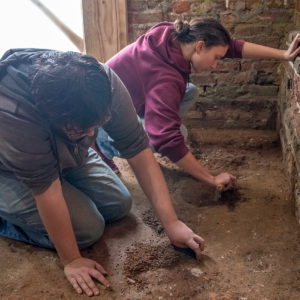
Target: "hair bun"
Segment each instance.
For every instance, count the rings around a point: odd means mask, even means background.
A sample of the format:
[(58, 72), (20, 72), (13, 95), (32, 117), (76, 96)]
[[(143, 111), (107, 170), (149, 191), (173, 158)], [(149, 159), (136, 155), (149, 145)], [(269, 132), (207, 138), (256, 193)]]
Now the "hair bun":
[(177, 33), (177, 35), (182, 37), (188, 34), (190, 30), (190, 26), (188, 22), (187, 21), (177, 20), (176, 19), (174, 26)]

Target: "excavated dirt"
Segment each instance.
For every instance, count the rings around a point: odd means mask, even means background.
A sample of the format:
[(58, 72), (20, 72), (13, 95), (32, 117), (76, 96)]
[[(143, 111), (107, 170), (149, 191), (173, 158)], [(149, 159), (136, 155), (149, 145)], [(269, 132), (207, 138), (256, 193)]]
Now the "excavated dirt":
[[(191, 141), (191, 150), (201, 162), (215, 174), (227, 171), (237, 176), (239, 189), (221, 194), (180, 171), (164, 158), (157, 157), (170, 189), (175, 208), (181, 220), (206, 240), (206, 249), (200, 261), (197, 261), (191, 251), (176, 249), (170, 244), (164, 231), (158, 221), (126, 162), (120, 159), (116, 161), (121, 170), (121, 177), (132, 193), (134, 200), (134, 206), (131, 214), (127, 218), (108, 226), (102, 239), (89, 249), (82, 252), (85, 256), (95, 259), (109, 272), (110, 289), (105, 289), (99, 284), (102, 294), (94, 299), (150, 300), (177, 299), (191, 300), (226, 300), (230, 299), (249, 300), (300, 300), (300, 240), (299, 227), (294, 216), (294, 207), (285, 178), (280, 148), (275, 132), (246, 131), (192, 130), (190, 135)], [(60, 263), (55, 252), (0, 238), (0, 299), (87, 299), (87, 296), (75, 294), (64, 277)]]

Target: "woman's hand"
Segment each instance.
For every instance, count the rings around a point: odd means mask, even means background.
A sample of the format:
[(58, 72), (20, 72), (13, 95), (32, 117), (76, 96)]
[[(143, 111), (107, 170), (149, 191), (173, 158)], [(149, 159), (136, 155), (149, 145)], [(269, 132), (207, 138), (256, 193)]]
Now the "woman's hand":
[(99, 295), (99, 290), (94, 283), (92, 278), (94, 278), (101, 282), (104, 286), (109, 287), (109, 283), (104, 276), (108, 274), (101, 265), (94, 261), (86, 258), (80, 257), (67, 264), (64, 268), (64, 272), (68, 280), (76, 291), (77, 293), (82, 294), (83, 291), (89, 296)]
[(214, 181), (213, 183), (215, 187), (222, 189), (220, 190), (225, 191), (234, 188), (236, 185), (236, 177), (228, 173), (222, 173), (214, 177)]
[(284, 56), (285, 60), (293, 61), (300, 52), (300, 33), (298, 33), (293, 40), (289, 48), (285, 51)]

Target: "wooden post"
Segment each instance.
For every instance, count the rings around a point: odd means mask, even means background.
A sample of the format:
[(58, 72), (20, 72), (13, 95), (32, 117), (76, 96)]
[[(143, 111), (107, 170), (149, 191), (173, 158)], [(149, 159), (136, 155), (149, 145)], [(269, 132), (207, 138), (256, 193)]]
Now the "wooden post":
[(127, 9), (126, 0), (82, 0), (83, 19), (85, 48), (86, 54), (90, 55), (102, 62), (105, 62), (120, 50), (127, 45), (128, 30), (127, 21)]

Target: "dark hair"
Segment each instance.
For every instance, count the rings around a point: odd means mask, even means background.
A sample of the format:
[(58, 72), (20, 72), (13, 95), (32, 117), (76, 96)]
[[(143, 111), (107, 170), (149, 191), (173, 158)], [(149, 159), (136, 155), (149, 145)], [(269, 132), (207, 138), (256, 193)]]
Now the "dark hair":
[(180, 20), (176, 20), (174, 23), (175, 30), (174, 35), (177, 40), (182, 43), (190, 43), (201, 40), (205, 42), (206, 46), (209, 47), (221, 45), (225, 46), (230, 44), (230, 36), (226, 29), (216, 20), (212, 18), (195, 18), (189, 22)]
[(62, 127), (66, 125), (75, 125), (81, 129), (85, 130), (99, 123), (103, 122), (110, 113), (111, 103), (111, 86), (110, 81), (102, 65), (94, 58), (74, 52), (66, 52), (50, 51), (44, 53), (33, 65), (34, 70), (32, 76), (31, 92), (37, 109), (50, 124), (58, 127)]

